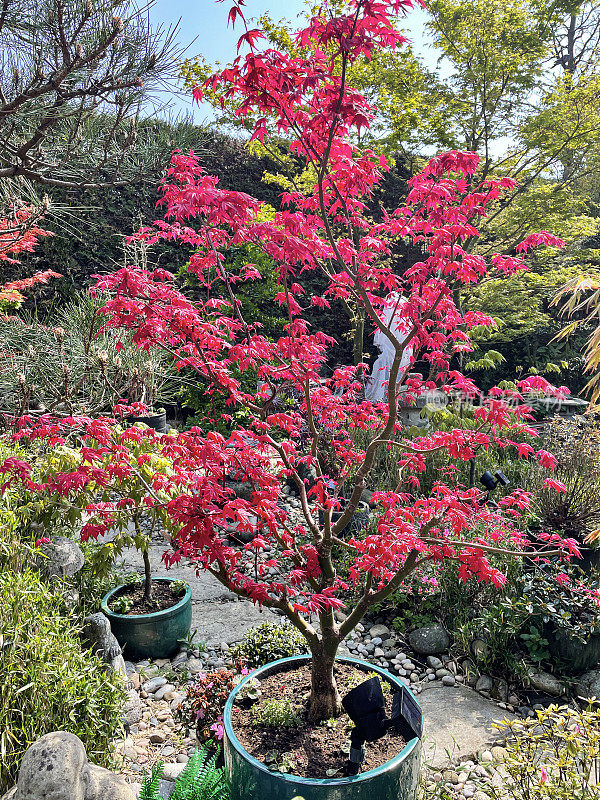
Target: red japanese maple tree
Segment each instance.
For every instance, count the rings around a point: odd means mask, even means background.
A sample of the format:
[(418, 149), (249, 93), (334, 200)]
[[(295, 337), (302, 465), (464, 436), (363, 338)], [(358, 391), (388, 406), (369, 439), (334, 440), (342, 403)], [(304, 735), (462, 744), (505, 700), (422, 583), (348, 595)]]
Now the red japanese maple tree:
[[(242, 426), (233, 422), (228, 436), (202, 427), (162, 436), (150, 430), (123, 429), (113, 420), (22, 420), (20, 435), (59, 438), (75, 425), (82, 448), (78, 468), (33, 485), (28, 465), (13, 459), (1, 469), (22, 477), (34, 490), (59, 493), (73, 501), (83, 485), (118, 487), (120, 478), (140, 473), (147, 489), (142, 502), (148, 512), (166, 514), (174, 548), (168, 561), (189, 558), (239, 595), (281, 611), (306, 638), (312, 655), (312, 691), (307, 712), (314, 721), (337, 715), (341, 705), (332, 668), (339, 645), (373, 604), (382, 602), (418, 567), (431, 562), (459, 562), (461, 576), (502, 585), (505, 577), (489, 562), (493, 553), (535, 556), (558, 550), (576, 553), (575, 542), (549, 537), (545, 544), (527, 542), (515, 521), (529, 502), (525, 491), (515, 490), (492, 509), (478, 489), (439, 480), (429, 495), (419, 492), (419, 475), (426, 467), (427, 455), (442, 449), (454, 459), (470, 460), (477, 448), (516, 447), (519, 455), (552, 467), (552, 455), (514, 440), (527, 426), (526, 394), (534, 389), (552, 390), (542, 378), (525, 379), (512, 391), (496, 388), (484, 395), (455, 368), (458, 352), (470, 349), (469, 329), (493, 323), (488, 316), (456, 306), (456, 289), (477, 283), (492, 272), (508, 274), (527, 268), (522, 256), (534, 246), (562, 244), (546, 231), (523, 240), (514, 255), (475, 256), (464, 244), (477, 236), (477, 220), (516, 185), (509, 179), (477, 181), (477, 155), (453, 151), (435, 158), (411, 182), (406, 204), (374, 222), (367, 205), (387, 166), (385, 159), (354, 145), (354, 133), (368, 125), (374, 109), (345, 80), (353, 60), (404, 41), (394, 28), (396, 16), (410, 8), (410, 0), (349, 0), (347, 14), (335, 15), (325, 8), (297, 35), (301, 55), (254, 50), (261, 33), (247, 29), (241, 40), (251, 51), (210, 81), (238, 100), (239, 115), (253, 121), (253, 139), (283, 134), (290, 139), (290, 152), (305, 161), (315, 179), (312, 188), (294, 188), (282, 195), (282, 210), (269, 214), (249, 195), (219, 188), (218, 178), (205, 174), (195, 154), (176, 153), (161, 188), (165, 219), (138, 233), (147, 240), (168, 239), (195, 248), (188, 265), (201, 287), (202, 300), (193, 302), (177, 289), (170, 272), (123, 269), (98, 280), (97, 288), (112, 295), (104, 309), (110, 328), (130, 331), (140, 348), (167, 348), (179, 368), (196, 369), (212, 391), (227, 395), (231, 409), (244, 408), (248, 422)], [(327, 358), (332, 339), (308, 325), (303, 311), (309, 307), (328, 308), (342, 300), (357, 304), (394, 349), (385, 404), (364, 400), (364, 365), (339, 366), (328, 375)], [(276, 299), (288, 316), (280, 339), (271, 342), (256, 323), (245, 319), (236, 292), (241, 284), (261, 277), (252, 263), (233, 273), (225, 262), (228, 248), (247, 242), (260, 247), (275, 263), (280, 289)], [(474, 399), (477, 428), (445, 432), (427, 429), (417, 439), (406, 436), (399, 418), (399, 396), (416, 397), (434, 388)], [(374, 492), (372, 521), (363, 532), (342, 536), (358, 506), (379, 449), (397, 452), (398, 484), (395, 490)], [(117, 502), (92, 504), (84, 535), (96, 535), (110, 527), (114, 515), (138, 502), (126, 497)], [(388, 258), (394, 239), (421, 242), (427, 256), (399, 275)], [(242, 568), (243, 552), (231, 544), (227, 533), (235, 526), (258, 531), (244, 549), (256, 555), (254, 572)], [(385, 299), (391, 291), (403, 294), (404, 335), (385, 323)], [(302, 524), (293, 523), (280, 501), (282, 483), (292, 480), (300, 497)], [(145, 439), (170, 464), (168, 469), (153, 470), (149, 451), (132, 460), (127, 441)], [(399, 367), (406, 347), (427, 372), (421, 379)], [(251, 500), (241, 499), (226, 482), (231, 477), (252, 482)], [(327, 281), (322, 294), (308, 292), (304, 277), (317, 270)], [(323, 453), (324, 430), (337, 467)], [(242, 17), (240, 1), (229, 16)], [(344, 608), (343, 622), (333, 613)]]

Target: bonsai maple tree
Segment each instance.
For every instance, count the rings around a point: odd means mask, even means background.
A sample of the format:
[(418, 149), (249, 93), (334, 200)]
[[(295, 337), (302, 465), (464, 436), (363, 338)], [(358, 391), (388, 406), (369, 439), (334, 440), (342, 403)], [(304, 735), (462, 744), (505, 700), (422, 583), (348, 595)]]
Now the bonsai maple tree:
[[(454, 459), (470, 460), (476, 448), (509, 447), (551, 469), (553, 456), (515, 439), (527, 428), (526, 394), (535, 390), (554, 391), (542, 378), (531, 377), (508, 389), (496, 388), (484, 395), (454, 367), (459, 353), (470, 348), (469, 329), (494, 323), (488, 316), (456, 306), (457, 288), (479, 282), (493, 272), (509, 274), (526, 268), (524, 254), (540, 245), (560, 246), (560, 240), (546, 232), (525, 238), (512, 255), (473, 256), (465, 247), (488, 210), (516, 187), (510, 179), (477, 180), (478, 157), (473, 153), (452, 152), (434, 158), (411, 182), (406, 204), (376, 220), (371, 218), (367, 204), (388, 165), (384, 159), (353, 144), (355, 132), (369, 124), (373, 109), (345, 82), (348, 65), (380, 48), (401, 46), (403, 40), (394, 27), (396, 16), (410, 8), (410, 0), (350, 0), (343, 14), (324, 7), (297, 36), (301, 55), (256, 50), (260, 31), (246, 29), (239, 42), (251, 51), (209, 80), (239, 100), (238, 113), (253, 121), (252, 138), (264, 140), (276, 133), (289, 137), (291, 153), (304, 160), (313, 180), (282, 194), (282, 210), (270, 213), (249, 195), (219, 188), (218, 178), (205, 174), (196, 155), (176, 152), (161, 188), (165, 219), (137, 234), (149, 241), (165, 238), (195, 248), (188, 267), (195, 276), (203, 298), (193, 303), (175, 285), (172, 273), (123, 268), (98, 280), (97, 289), (111, 295), (104, 308), (108, 328), (129, 331), (141, 349), (166, 348), (180, 368), (194, 368), (207, 383), (209, 392), (225, 395), (232, 410), (245, 409), (244, 426), (229, 417), (230, 434), (199, 428), (163, 435), (147, 429), (141, 434), (170, 460), (170, 469), (146, 478), (147, 492), (128, 506), (169, 515), (173, 550), (167, 562), (187, 557), (237, 594), (281, 611), (306, 638), (312, 657), (312, 689), (308, 706), (308, 718), (315, 722), (339, 714), (341, 707), (333, 669), (338, 647), (371, 606), (386, 599), (415, 569), (428, 563), (460, 563), (460, 576), (502, 585), (505, 577), (489, 561), (494, 554), (539, 556), (553, 552), (577, 553), (575, 542), (554, 536), (529, 544), (516, 523), (529, 498), (521, 489), (504, 496), (496, 508), (486, 505), (482, 491), (439, 479), (428, 496), (418, 491), (428, 455), (443, 449)], [(125, 477), (148, 462), (149, 452), (141, 454), (138, 466), (120, 455), (120, 441), (131, 435), (114, 420), (21, 420), (19, 437), (42, 437), (54, 442), (75, 430), (82, 449), (78, 466), (37, 485), (31, 484), (29, 464), (10, 458), (1, 470), (37, 491), (59, 493), (74, 503), (82, 485), (103, 487), (117, 474)], [(365, 364), (328, 368), (329, 337), (309, 326), (304, 317), (306, 307), (327, 308), (344, 299), (362, 306), (371, 325), (391, 341), (394, 351), (385, 404), (363, 400)], [(279, 286), (276, 302), (286, 311), (287, 323), (279, 340), (270, 342), (257, 324), (244, 318), (236, 293), (241, 284), (261, 277), (253, 263), (233, 272), (224, 259), (229, 248), (242, 242), (259, 246), (276, 264)], [(399, 395), (413, 399), (434, 388), (470, 399), (475, 404), (476, 429), (425, 432), (416, 438), (407, 437), (399, 419)], [(380, 449), (397, 452), (398, 484), (394, 491), (374, 492), (372, 521), (362, 533), (342, 535), (358, 505)], [(421, 243), (428, 255), (400, 275), (388, 259), (392, 242), (399, 237)], [(83, 535), (96, 535), (109, 527), (116, 509), (108, 502), (87, 507), (92, 515)], [(280, 501), (282, 482), (292, 480), (300, 497), (302, 524), (294, 523)], [(243, 569), (243, 549), (231, 545), (227, 533), (235, 527), (257, 532), (244, 549), (255, 556), (253, 572)], [(386, 299), (392, 291), (405, 297), (398, 309), (405, 323), (402, 336), (384, 322)], [(420, 378), (399, 368), (406, 349), (428, 372)], [(315, 270), (327, 279), (323, 293), (310, 293), (302, 281)], [(239, 498), (226, 479), (250, 481), (251, 499)], [(333, 431), (326, 444), (335, 454), (335, 472), (322, 457), (323, 430)], [(241, 0), (229, 12), (232, 21), (243, 17)], [(225, 297), (214, 293), (215, 283), (226, 286)], [(345, 609), (341, 623), (333, 612)], [(279, 401), (293, 394), (295, 403)]]

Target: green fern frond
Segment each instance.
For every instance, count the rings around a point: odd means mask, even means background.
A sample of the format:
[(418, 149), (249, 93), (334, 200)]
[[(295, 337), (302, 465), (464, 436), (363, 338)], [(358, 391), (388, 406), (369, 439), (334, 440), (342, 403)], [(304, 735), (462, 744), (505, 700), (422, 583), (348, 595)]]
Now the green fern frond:
[(202, 765), (204, 752), (204, 748), (199, 750), (197, 749), (190, 758), (186, 766), (177, 779), (174, 791), (171, 796), (171, 800), (187, 800), (188, 796), (189, 788), (193, 784)]
[(142, 782), (142, 787), (139, 795), (138, 800), (161, 800), (161, 796), (159, 792), (159, 783), (162, 777), (164, 768), (162, 760), (153, 765), (150, 775), (144, 770)]
[(185, 768), (177, 779), (176, 785), (170, 800), (230, 800), (230, 794), (225, 774), (225, 770), (216, 766), (217, 755), (208, 756), (207, 748), (203, 747), (194, 752)]

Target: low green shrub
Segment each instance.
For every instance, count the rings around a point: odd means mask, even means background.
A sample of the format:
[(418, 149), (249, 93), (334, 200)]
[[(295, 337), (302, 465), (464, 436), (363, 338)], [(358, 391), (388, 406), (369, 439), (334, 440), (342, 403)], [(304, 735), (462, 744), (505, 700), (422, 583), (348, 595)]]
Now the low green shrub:
[(118, 677), (107, 674), (105, 664), (89, 651), (82, 650), (77, 630), (71, 618), (63, 615), (61, 598), (53, 594), (36, 573), (28, 571), (22, 573), (0, 572), (0, 759), (2, 766), (0, 773), (0, 793), (15, 781), (21, 759), (26, 749), (43, 734), (60, 729), (75, 733), (83, 741), (91, 762), (110, 765), (110, 743), (120, 724), (120, 711), (124, 698), (124, 690)]
[(261, 625), (250, 630), (239, 644), (232, 648), (232, 655), (244, 661), (249, 668), (256, 668), (279, 659), (308, 653), (308, 647), (306, 641), (300, 632), (287, 622), (281, 624), (266, 622)]
[(512, 602), (530, 616), (532, 622), (540, 628), (544, 625), (550, 625), (555, 629), (585, 644), (591, 636), (600, 633), (600, 615), (599, 608), (600, 586), (598, 580), (583, 576), (577, 569), (564, 564), (550, 564), (523, 575), (517, 584)]

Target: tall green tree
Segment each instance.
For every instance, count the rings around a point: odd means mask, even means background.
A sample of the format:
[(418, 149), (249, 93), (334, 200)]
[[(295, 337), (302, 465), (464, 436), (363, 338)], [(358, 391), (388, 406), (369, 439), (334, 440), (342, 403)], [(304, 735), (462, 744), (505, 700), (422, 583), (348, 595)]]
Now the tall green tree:
[[(567, 353), (546, 346), (556, 331), (556, 320), (548, 308), (549, 299), (564, 280), (576, 273), (579, 262), (590, 262), (588, 249), (580, 244), (596, 233), (600, 187), (597, 180), (600, 137), (600, 2), (526, 0), (431, 0), (427, 7), (425, 26), (439, 56), (438, 68), (427, 67), (410, 46), (377, 54), (372, 60), (359, 60), (353, 65), (351, 80), (375, 106), (375, 119), (368, 137), (364, 136), (357, 143), (394, 154), (403, 166), (414, 172), (426, 154), (449, 147), (476, 151), (481, 157), (479, 177), (508, 174), (518, 180), (518, 191), (499, 202), (486, 221), (481, 223), (481, 237), (464, 245), (481, 253), (510, 253), (532, 230), (549, 229), (567, 240), (567, 254), (537, 262), (531, 275), (491, 282), (475, 294), (467, 292), (460, 302), (487, 311), (499, 319), (499, 330), (491, 340), (479, 342), (482, 352), (497, 347), (511, 352), (511, 366), (539, 369), (546, 364), (573, 362)], [(298, 53), (290, 24), (263, 17), (257, 23), (275, 47)], [(211, 74), (212, 67), (201, 61), (186, 61), (183, 72), (189, 87)], [(234, 121), (235, 108), (226, 97), (219, 121), (229, 124)], [(395, 256), (400, 271), (408, 262), (399, 252)], [(223, 98), (209, 93), (208, 99), (220, 107)], [(361, 324), (355, 309), (352, 324), (357, 331)]]

